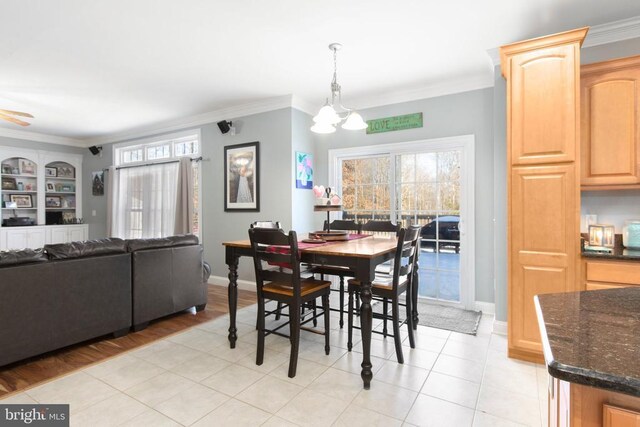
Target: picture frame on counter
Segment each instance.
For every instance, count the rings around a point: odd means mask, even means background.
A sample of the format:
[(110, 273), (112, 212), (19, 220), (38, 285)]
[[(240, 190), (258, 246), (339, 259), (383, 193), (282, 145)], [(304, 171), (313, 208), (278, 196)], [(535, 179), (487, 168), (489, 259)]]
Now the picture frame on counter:
[(50, 177), (57, 177), (57, 168), (53, 167), (45, 167), (45, 176)]
[(10, 197), (10, 202), (14, 202), (16, 204), (16, 208), (32, 208), (33, 206), (32, 199), (31, 195), (25, 194), (11, 194)]

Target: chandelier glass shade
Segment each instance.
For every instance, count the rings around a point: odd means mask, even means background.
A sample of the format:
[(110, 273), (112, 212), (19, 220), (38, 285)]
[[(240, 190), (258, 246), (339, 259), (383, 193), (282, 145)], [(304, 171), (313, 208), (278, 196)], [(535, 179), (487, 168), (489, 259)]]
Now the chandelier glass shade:
[[(367, 125), (359, 113), (352, 109), (343, 106), (341, 100), (341, 87), (337, 81), (337, 52), (342, 46), (336, 42), (329, 45), (329, 49), (333, 51), (334, 63), (334, 70), (333, 79), (331, 83), (331, 102), (327, 99), (324, 106), (320, 109), (317, 115), (313, 117), (314, 124), (310, 129), (315, 133), (327, 134), (335, 132), (336, 127), (339, 123), (344, 121), (341, 127), (347, 130), (359, 130), (366, 129)], [(336, 111), (337, 106), (340, 112)]]

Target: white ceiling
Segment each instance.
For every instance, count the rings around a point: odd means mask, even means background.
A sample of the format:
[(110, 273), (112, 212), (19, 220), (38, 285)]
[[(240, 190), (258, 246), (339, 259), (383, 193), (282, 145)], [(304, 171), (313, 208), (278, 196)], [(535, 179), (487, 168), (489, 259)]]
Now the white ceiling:
[[(486, 50), (506, 43), (584, 26), (591, 26), (640, 15), (639, 0), (486, 0), (433, 1), (409, 0), (391, 2), (380, 0), (170, 0), (1, 0), (0, 15), (0, 108), (31, 112), (35, 117), (28, 131), (84, 139), (129, 132), (181, 118), (273, 97), (294, 94), (308, 104), (320, 106), (327, 95), (332, 72), (331, 54), (326, 45), (337, 40), (345, 46), (338, 56), (338, 78), (342, 85), (345, 104), (359, 107), (379, 104), (384, 99), (402, 99), (403, 94), (453, 81), (491, 82), (492, 67)], [(0, 127), (14, 129), (18, 127), (2, 121)]]

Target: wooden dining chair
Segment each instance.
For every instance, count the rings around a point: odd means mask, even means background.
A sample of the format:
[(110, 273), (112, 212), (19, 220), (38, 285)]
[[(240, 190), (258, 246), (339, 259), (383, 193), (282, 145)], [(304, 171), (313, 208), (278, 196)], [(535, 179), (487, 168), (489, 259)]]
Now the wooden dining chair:
[[(382, 313), (373, 313), (373, 318), (389, 319), (393, 324), (393, 332), (397, 361), (402, 364), (404, 361), (401, 342), (400, 327), (406, 323), (408, 328), (410, 347), (415, 349), (413, 330), (411, 289), (419, 251), (420, 226), (412, 226), (407, 229), (401, 229), (398, 235), (398, 243), (394, 259), (393, 273), (391, 277), (376, 275), (371, 287), (372, 299), (376, 300), (389, 301), (392, 307), (392, 313), (390, 317), (387, 310)], [(349, 301), (348, 324), (348, 351), (352, 350), (353, 319), (354, 309), (353, 302), (355, 292), (359, 290), (361, 285), (360, 281), (353, 279), (348, 281)], [(402, 305), (406, 306), (406, 319), (400, 322), (399, 307)], [(400, 297), (406, 293), (405, 304), (400, 304)], [(383, 333), (374, 330), (373, 333)]]
[[(302, 279), (300, 275), (300, 257), (298, 249), (297, 234), (293, 230), (286, 234), (281, 229), (251, 228), (249, 234), (253, 255), (257, 287), (258, 303), (258, 336), (256, 364), (261, 366), (264, 358), (265, 336), (272, 334), (288, 337), (291, 343), (291, 349), (288, 376), (291, 378), (295, 377), (297, 364), (301, 326), (321, 315), (324, 317), (325, 353), (329, 355), (330, 349), (329, 341), (330, 325), (329, 306), (330, 282), (311, 278)], [(266, 329), (265, 319), (269, 313), (265, 313), (265, 303), (267, 299), (279, 302), (289, 307), (289, 321), (272, 329)], [(306, 320), (301, 320), (300, 312), (303, 304), (314, 300), (318, 297), (322, 297), (322, 312), (316, 316)], [(274, 264), (286, 264), (287, 268), (281, 270), (274, 270), (267, 267)], [(289, 337), (278, 331), (288, 324), (290, 331)]]
[[(401, 229), (401, 224), (397, 223), (395, 225), (392, 221), (371, 220), (362, 225), (362, 232), (374, 233), (374, 235), (391, 236), (397, 237)], [(376, 274), (391, 276), (393, 271), (394, 260), (391, 260), (376, 266)], [(386, 317), (383, 321), (383, 334), (386, 338), (388, 334), (387, 325), (387, 320)], [(359, 311), (359, 295), (357, 292), (354, 296), (356, 303), (356, 311)], [(386, 314), (388, 311), (388, 300), (384, 299), (383, 302), (383, 310)]]
[[(344, 281), (345, 277), (355, 277), (355, 272), (349, 268), (345, 267), (326, 265), (314, 265), (308, 270), (315, 274), (320, 274), (322, 281), (325, 275), (333, 275), (339, 277), (339, 289), (331, 289), (335, 292), (339, 292), (339, 308), (331, 308), (332, 311), (336, 311), (340, 313), (339, 326), (343, 329), (344, 321), (344, 302), (345, 286)], [(323, 229), (328, 230), (347, 231), (360, 234), (361, 230), (361, 225), (352, 220), (335, 220), (330, 223), (325, 220)]]
[(254, 221), (251, 225), (250, 223), (250, 228), (264, 228), (277, 229), (281, 229), (281, 223), (278, 221)]

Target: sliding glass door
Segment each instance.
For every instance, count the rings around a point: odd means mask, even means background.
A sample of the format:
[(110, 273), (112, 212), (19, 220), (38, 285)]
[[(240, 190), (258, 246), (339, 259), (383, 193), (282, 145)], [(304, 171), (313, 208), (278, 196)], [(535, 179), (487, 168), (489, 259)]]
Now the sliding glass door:
[(342, 218), (365, 222), (372, 219), (400, 222), (404, 226), (422, 224), (419, 265), (419, 297), (468, 306), (473, 300), (473, 252), (469, 245), (473, 245), (473, 238), (464, 230), (473, 209), (473, 142), (472, 137), (461, 137), (460, 143), (444, 143), (440, 140), (330, 151), (330, 172), (336, 180), (339, 191), (343, 198)]

